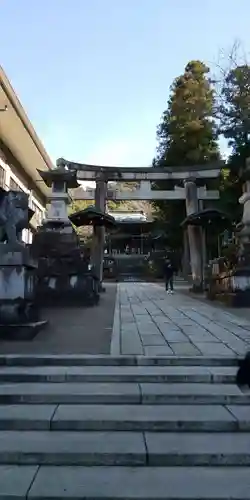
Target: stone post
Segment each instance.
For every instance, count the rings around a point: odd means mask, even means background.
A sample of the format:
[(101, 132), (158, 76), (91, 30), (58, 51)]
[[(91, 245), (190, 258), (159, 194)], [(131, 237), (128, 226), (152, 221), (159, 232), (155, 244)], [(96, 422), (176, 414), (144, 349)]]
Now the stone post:
[[(200, 234), (201, 240), (201, 258), (202, 272), (203, 288), (204, 286), (204, 280), (206, 267), (207, 255), (206, 235), (206, 229), (203, 227), (201, 227), (200, 230), (201, 236)], [(198, 200), (198, 203), (199, 211), (202, 211), (204, 208), (204, 201), (202, 200)]]
[[(193, 226), (189, 225), (188, 228), (188, 234), (190, 253), (191, 266), (193, 285), (193, 290), (198, 292), (202, 290), (202, 263), (201, 240), (201, 231), (200, 227)], [(184, 180), (184, 184), (186, 199), (186, 208), (187, 216), (199, 211), (197, 188), (195, 180), (191, 179)]]
[(182, 268), (183, 274), (185, 279), (187, 279), (190, 273), (191, 268), (190, 267), (190, 253), (188, 237), (188, 231), (189, 230), (185, 229), (183, 231), (183, 251)]
[[(104, 248), (105, 240), (105, 230), (104, 226), (96, 226), (94, 229), (94, 236), (93, 259), (95, 271), (97, 276), (100, 281), (101, 289), (102, 291), (103, 267)], [(101, 172), (96, 180), (95, 199), (95, 205), (96, 209), (102, 212), (105, 212), (106, 204), (107, 183), (102, 173)]]

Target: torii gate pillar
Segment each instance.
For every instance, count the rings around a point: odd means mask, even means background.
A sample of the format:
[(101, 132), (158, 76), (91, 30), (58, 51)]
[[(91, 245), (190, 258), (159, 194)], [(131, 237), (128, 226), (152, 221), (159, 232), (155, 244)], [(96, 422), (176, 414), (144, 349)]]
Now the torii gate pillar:
[[(202, 238), (201, 229), (202, 228), (190, 225), (187, 227), (188, 235), (190, 254), (191, 268), (192, 272), (193, 286), (194, 291), (200, 291), (202, 288), (203, 277), (202, 268)], [(199, 205), (197, 193), (197, 187), (196, 183), (194, 179), (189, 179), (184, 181), (185, 192), (186, 194), (186, 210), (187, 216), (199, 211)]]
[[(100, 291), (104, 291), (102, 286), (103, 274), (103, 260), (104, 254), (105, 234), (105, 230), (104, 226), (94, 226), (94, 234), (92, 252), (92, 260), (94, 267), (95, 273), (100, 282)], [(96, 180), (95, 199), (95, 205), (96, 209), (105, 212), (106, 204), (107, 186), (107, 182), (104, 177), (101, 171)]]

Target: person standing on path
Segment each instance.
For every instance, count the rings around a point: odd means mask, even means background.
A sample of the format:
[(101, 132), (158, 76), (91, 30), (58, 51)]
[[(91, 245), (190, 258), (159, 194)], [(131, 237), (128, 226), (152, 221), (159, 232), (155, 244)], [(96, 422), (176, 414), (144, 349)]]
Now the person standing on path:
[(174, 267), (170, 259), (167, 257), (164, 264), (164, 269), (165, 285), (167, 293), (173, 294), (173, 281), (174, 271)]

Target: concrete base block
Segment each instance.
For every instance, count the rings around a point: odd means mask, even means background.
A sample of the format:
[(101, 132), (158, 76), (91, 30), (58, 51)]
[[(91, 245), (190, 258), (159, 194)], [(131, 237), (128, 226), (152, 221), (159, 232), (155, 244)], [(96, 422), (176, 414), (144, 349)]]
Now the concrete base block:
[(95, 280), (91, 274), (80, 274), (62, 276), (49, 274), (40, 278), (37, 290), (37, 301), (39, 305), (48, 307), (77, 306), (81, 307), (86, 306), (93, 306), (98, 304), (100, 297), (99, 284), (97, 280)]

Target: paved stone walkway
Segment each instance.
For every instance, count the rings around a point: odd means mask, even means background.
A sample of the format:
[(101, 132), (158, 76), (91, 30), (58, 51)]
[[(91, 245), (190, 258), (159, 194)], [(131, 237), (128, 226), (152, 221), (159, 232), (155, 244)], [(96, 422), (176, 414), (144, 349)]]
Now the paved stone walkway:
[(122, 283), (118, 285), (111, 347), (111, 354), (116, 355), (122, 354), (126, 356), (130, 354), (152, 356), (172, 355), (183, 356), (228, 356), (243, 355), (250, 347), (250, 321), (235, 315), (189, 297), (177, 291), (173, 296), (167, 295), (164, 288), (160, 285), (147, 283)]

